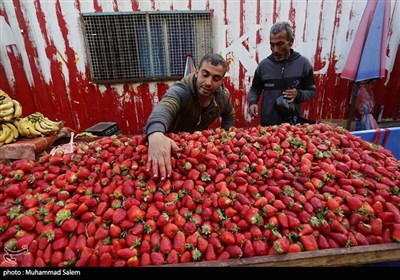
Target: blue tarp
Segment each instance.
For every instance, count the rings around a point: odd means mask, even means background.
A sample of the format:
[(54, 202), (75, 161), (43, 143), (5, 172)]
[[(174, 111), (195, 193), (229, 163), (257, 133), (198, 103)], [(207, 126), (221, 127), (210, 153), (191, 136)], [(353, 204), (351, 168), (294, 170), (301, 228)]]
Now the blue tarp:
[[(391, 128), (383, 128), (379, 129), (380, 131), (380, 137), (378, 141), (377, 140), (377, 144), (381, 145), (388, 150), (392, 152), (393, 156), (400, 160), (400, 127), (395, 127)], [(352, 134), (355, 135), (359, 136), (364, 140), (370, 142), (374, 142), (377, 134), (377, 130), (365, 130), (361, 131), (353, 131)], [(388, 136), (385, 135), (388, 133)]]

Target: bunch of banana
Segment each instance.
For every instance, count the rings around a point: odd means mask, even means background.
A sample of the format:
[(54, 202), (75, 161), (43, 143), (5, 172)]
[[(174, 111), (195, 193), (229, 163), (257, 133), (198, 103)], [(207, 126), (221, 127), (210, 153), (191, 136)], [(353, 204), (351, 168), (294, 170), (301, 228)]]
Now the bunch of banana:
[(15, 119), (15, 118), (19, 118), (22, 114), (22, 105), (16, 100), (11, 98), (6, 94), (3, 92), (5, 94), (0, 94), (0, 121), (11, 121)]
[(19, 132), (17, 128), (11, 123), (1, 123), (0, 128), (0, 146), (3, 146), (4, 144), (8, 144), (12, 142), (15, 142), (16, 140), (19, 136)]
[(63, 121), (56, 122), (49, 119), (39, 112), (37, 112), (23, 118), (15, 119), (14, 124), (17, 128), (21, 136), (27, 137), (28, 138), (32, 138), (51, 135), (53, 134), (57, 134), (63, 126)]

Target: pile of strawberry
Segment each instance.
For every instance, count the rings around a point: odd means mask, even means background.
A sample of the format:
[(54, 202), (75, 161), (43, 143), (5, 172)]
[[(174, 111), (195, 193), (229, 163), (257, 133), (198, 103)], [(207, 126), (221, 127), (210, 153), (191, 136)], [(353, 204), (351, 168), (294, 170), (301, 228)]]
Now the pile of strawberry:
[(333, 248), (396, 242), (400, 242), (400, 163), (388, 150), (365, 141), (340, 127), (321, 124), (292, 126), (285, 124), (279, 126), (208, 130), (192, 133), (169, 134), (182, 148), (173, 154), (173, 174), (167, 181), (154, 180), (146, 170), (147, 146), (144, 136), (117, 136), (105, 137), (89, 143), (78, 143), (72, 154), (42, 155), (36, 162), (24, 159), (14, 161), (10, 165), (0, 164), (0, 254), (1, 266), (48, 266), (57, 267), (157, 265), (219, 260)]

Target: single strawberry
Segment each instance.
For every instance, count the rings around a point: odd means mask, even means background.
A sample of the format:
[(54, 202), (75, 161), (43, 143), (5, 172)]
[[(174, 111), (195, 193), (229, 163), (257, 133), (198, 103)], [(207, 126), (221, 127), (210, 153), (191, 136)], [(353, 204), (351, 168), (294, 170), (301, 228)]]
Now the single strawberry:
[(273, 242), (273, 246), (274, 250), (278, 253), (285, 253), (289, 251), (289, 248), (290, 244), (288, 238), (286, 236), (282, 236), (284, 237), (279, 238)]
[(71, 247), (67, 246), (65, 249), (63, 259), (63, 261), (67, 263), (67, 266), (71, 266), (75, 264), (76, 260), (77, 257), (75, 252), (74, 251)]
[(33, 252), (27, 252), (27, 253), (23, 255), (20, 265), (20, 267), (33, 267), (35, 263), (35, 259), (32, 253)]
[(60, 251), (54, 251), (51, 257), (50, 264), (50, 266), (55, 267), (59, 266), (62, 263), (63, 259), (63, 253)]
[[(140, 261), (138, 257), (136, 256), (134, 256), (130, 258), (126, 261), (126, 266), (129, 267), (133, 267), (140, 266)], [(123, 266), (125, 265), (120, 265)]]
[(187, 263), (192, 261), (192, 257), (190, 252), (189, 251), (185, 251), (180, 257), (180, 263)]
[(126, 210), (122, 208), (116, 208), (114, 212), (112, 217), (112, 221), (114, 224), (118, 224), (126, 218), (127, 214)]
[(165, 263), (165, 259), (163, 254), (159, 252), (154, 252), (154, 251), (150, 253), (151, 264), (152, 263), (154, 265), (161, 265)]
[(178, 231), (179, 229), (177, 225), (173, 223), (169, 223), (163, 227), (163, 232), (168, 238), (173, 239), (175, 235)]
[(113, 258), (111, 254), (109, 253), (105, 253), (99, 256), (99, 266), (102, 267), (112, 267), (113, 265)]
[(68, 244), (69, 243), (67, 238), (66, 237), (62, 237), (53, 241), (53, 243), (51, 245), (53, 250), (56, 251), (64, 251)]
[(300, 241), (303, 245), (306, 251), (311, 251), (316, 250), (318, 249), (318, 245), (316, 240), (314, 236), (311, 234), (307, 235), (304, 235), (300, 236)]
[(78, 225), (78, 220), (74, 219), (76, 218), (71, 218), (69, 219), (64, 221), (61, 225), (61, 227), (64, 231), (69, 232), (74, 232)]
[(396, 242), (400, 242), (400, 224), (393, 224), (392, 232), (391, 236), (393, 241), (394, 240)]
[(243, 256), (246, 257), (253, 257), (255, 254), (252, 242), (251, 241), (247, 239), (247, 241), (246, 239), (243, 245)]
[(164, 235), (165, 236), (162, 236), (159, 248), (159, 252), (163, 253), (164, 254), (168, 254), (172, 249), (172, 243), (171, 239)]
[(233, 233), (228, 231), (223, 231), (220, 237), (220, 238), (223, 243), (227, 245), (231, 245), (235, 244), (235, 238)]
[(34, 229), (36, 224), (36, 222), (33, 216), (29, 215), (24, 215), (19, 221), (19, 225), (23, 230), (30, 231)]
[(269, 248), (266, 242), (262, 240), (254, 240), (252, 243), (254, 250), (254, 255), (257, 256), (263, 256), (267, 255), (267, 253)]
[(116, 255), (126, 260), (131, 258), (137, 256), (137, 249), (133, 248), (121, 248), (116, 251)]

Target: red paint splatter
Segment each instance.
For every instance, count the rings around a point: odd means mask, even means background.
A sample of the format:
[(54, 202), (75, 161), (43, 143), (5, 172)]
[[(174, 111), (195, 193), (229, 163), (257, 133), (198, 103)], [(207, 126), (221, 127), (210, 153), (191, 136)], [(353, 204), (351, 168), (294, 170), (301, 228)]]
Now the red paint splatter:
[(8, 16), (4, 9), (1, 8), (4, 6), (0, 6), (0, 17), (3, 16), (7, 24), (9, 24), (8, 17)]
[(273, 9), (273, 23), (277, 22), (278, 16), (279, 16), (278, 11), (278, 0), (274, 0)]
[(132, 10), (135, 11), (139, 11), (139, 4), (137, 0), (132, 0), (131, 2), (132, 6), (131, 4), (132, 8)]
[(250, 47), (249, 49), (249, 43), (247, 38), (246, 40), (243, 40), (242, 43), (243, 47), (244, 46), (247, 51), (249, 51)]
[(240, 18), (239, 23), (239, 37), (241, 37), (244, 33), (244, 27), (245, 17), (244, 2), (246, 1), (242, 1), (240, 2), (239, 11)]
[(36, 102), (41, 100), (34, 98), (35, 94), (31, 90), (29, 82), (25, 72), (22, 58), (18, 55), (15, 55), (18, 53), (15, 46), (9, 45), (11, 46), (7, 46), (7, 50), (8, 58), (10, 62), (13, 73), (8, 73), (2, 77), (6, 78), (7, 76), (12, 74), (15, 81), (13, 90), (10, 86), (1, 86), (1, 88), (12, 97), (20, 102), (23, 108), (23, 114), (27, 115), (36, 111), (37, 111), (37, 106)]
[(228, 5), (227, 0), (224, 0), (224, 6), (223, 10), (224, 22), (225, 25), (228, 25), (229, 22), (227, 17), (228, 15), (227, 11), (227, 7)]
[(113, 0), (113, 8), (114, 12), (118, 12), (119, 10), (118, 4), (118, 0)]
[[(48, 97), (47, 88), (45, 87), (45, 83), (41, 74), (37, 71), (38, 67), (38, 60), (37, 62), (38, 55), (37, 51), (36, 46), (34, 42), (30, 41), (30, 36), (33, 36), (33, 32), (31, 32), (30, 28), (23, 12), (20, 1), (15, 0), (13, 1), (18, 24), (18, 28), (23, 32), (22, 34), (24, 45), (28, 58), (29, 66), (32, 72), (33, 81), (33, 85), (26, 89), (25, 93), (31, 93), (34, 97), (36, 104), (39, 104), (39, 99), (41, 105), (46, 108), (52, 108), (52, 105)], [(16, 83), (19, 81), (15, 81)], [(26, 104), (22, 104), (23, 106)]]
[(190, 0), (188, 2), (187, 8), (189, 9), (187, 10), (192, 10), (192, 1)]
[(321, 30), (323, 26), (323, 10), (324, 2), (321, 2), (321, 8), (319, 16), (319, 22), (317, 36), (317, 41), (316, 50), (314, 58), (314, 67), (315, 71), (317, 71), (321, 69), (325, 66), (326, 62), (322, 60), (321, 56), (322, 48), (322, 44), (321, 40), (322, 40), (321, 36), (322, 36)]
[(260, 24), (261, 20), (261, 9), (260, 0), (257, 0), (256, 5), (256, 24)]
[[(258, 26), (261, 22), (261, 9), (260, 0), (257, 0), (256, 7), (256, 23)], [(256, 44), (258, 45), (260, 44), (262, 40), (261, 31), (258, 29), (256, 32)], [(257, 58), (257, 62), (258, 60), (258, 53), (256, 54)]]
[[(351, 22), (354, 17), (354, 13), (353, 4), (350, 9), (349, 16), (349, 22)], [(352, 34), (352, 30), (348, 29), (347, 28), (346, 36), (346, 40), (347, 42), (350, 38)], [(350, 27), (350, 24), (349, 25)]]
[(164, 83), (157, 83), (157, 91), (158, 99), (161, 100), (161, 99), (167, 91), (169, 89), (169, 85)]
[(151, 4), (151, 10), (155, 10), (155, 2), (157, 1), (153, 0), (150, 0)]
[(2, 63), (1, 65), (0, 63), (0, 89), (2, 90), (12, 97), (12, 98), (17, 99), (15, 96), (14, 92), (12, 92), (11, 88), (8, 82), (7, 77), (5, 70)]
[(205, 10), (210, 10), (210, 2), (207, 0), (205, 6)]
[(75, 0), (75, 2), (74, 6), (76, 9), (77, 10), (81, 11), (79, 10), (81, 10), (80, 0)]
[(101, 6), (100, 5), (98, 0), (93, 0), (94, 12), (103, 12), (103, 10)]
[(261, 44), (262, 40), (262, 35), (260, 34), (264, 31), (260, 30), (257, 30), (255, 35), (256, 37), (256, 43), (257, 45)]
[(292, 24), (293, 32), (293, 36), (296, 37), (296, 19), (295, 21), (296, 17), (296, 9), (294, 7), (293, 1), (290, 2), (289, 14), (288, 16), (289, 20)]

